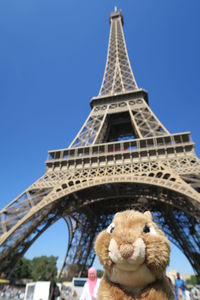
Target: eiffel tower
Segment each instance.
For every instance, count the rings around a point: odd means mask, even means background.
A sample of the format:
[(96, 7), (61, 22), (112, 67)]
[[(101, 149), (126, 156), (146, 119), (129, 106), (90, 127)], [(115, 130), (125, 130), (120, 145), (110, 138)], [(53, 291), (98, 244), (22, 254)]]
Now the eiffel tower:
[(93, 246), (94, 239), (97, 233), (109, 223), (112, 216), (116, 211), (132, 208), (142, 211), (151, 210), (156, 220), (173, 243), (186, 255), (197, 275), (200, 275), (200, 229), (199, 225), (200, 215), (200, 162), (194, 151), (194, 144), (191, 140), (189, 132), (171, 134), (163, 125), (152, 111), (149, 105), (147, 92), (137, 86), (129, 61), (123, 30), (123, 17), (121, 12), (116, 9), (110, 16), (110, 32), (107, 59), (103, 81), (98, 96), (93, 98), (90, 103), (91, 111), (87, 119), (69, 147), (65, 149), (49, 151), (46, 166), (45, 174), (29, 187), (20, 195), (0, 211), (0, 271), (11, 274), (15, 265), (27, 250), (42, 233), (58, 219), (64, 218), (68, 229), (69, 237), (66, 255), (62, 269), (67, 269), (69, 277), (75, 275), (84, 275), (93, 262), (95, 257)]

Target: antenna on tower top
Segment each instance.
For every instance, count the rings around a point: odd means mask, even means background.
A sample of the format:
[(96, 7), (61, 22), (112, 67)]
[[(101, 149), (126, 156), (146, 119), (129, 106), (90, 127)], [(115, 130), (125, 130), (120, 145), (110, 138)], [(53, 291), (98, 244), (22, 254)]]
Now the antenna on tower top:
[(117, 6), (115, 4), (114, 11), (117, 12)]

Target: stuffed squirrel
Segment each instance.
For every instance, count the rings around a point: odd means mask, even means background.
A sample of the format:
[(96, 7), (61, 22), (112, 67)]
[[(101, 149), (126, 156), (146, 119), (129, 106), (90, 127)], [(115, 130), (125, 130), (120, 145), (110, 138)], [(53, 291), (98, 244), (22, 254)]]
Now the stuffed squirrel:
[(99, 259), (105, 270), (104, 275), (101, 281), (98, 293), (98, 300), (173, 300), (174, 298), (172, 291), (165, 277), (165, 270), (169, 262), (170, 247), (168, 239), (164, 235), (164, 234), (152, 220), (152, 216), (149, 211), (142, 213), (132, 210), (128, 210), (116, 214), (112, 222), (107, 229), (99, 233), (95, 242), (95, 251)]

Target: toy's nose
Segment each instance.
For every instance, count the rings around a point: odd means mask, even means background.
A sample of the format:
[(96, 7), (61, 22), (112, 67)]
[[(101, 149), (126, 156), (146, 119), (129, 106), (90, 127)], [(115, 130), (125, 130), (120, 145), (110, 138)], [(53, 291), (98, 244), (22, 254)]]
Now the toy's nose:
[(122, 245), (121, 245), (119, 250), (121, 255), (124, 259), (127, 259), (131, 257), (134, 252), (134, 248), (133, 245), (129, 244), (124, 244)]

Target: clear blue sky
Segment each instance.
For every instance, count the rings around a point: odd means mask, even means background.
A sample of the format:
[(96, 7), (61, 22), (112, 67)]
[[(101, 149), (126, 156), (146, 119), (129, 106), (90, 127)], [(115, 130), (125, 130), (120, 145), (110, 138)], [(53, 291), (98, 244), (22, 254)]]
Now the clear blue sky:
[[(154, 112), (169, 131), (174, 133), (178, 132), (191, 131), (192, 137), (196, 144), (196, 153), (200, 155), (199, 122), (200, 105), (199, 101), (200, 73), (200, 20), (199, 16), (200, 0), (126, 0), (122, 1), (112, 0), (87, 0), (83, 1), (71, 0), (0, 0), (0, 138), (1, 142), (0, 153), (1, 160), (0, 177), (1, 186), (0, 191), (0, 207), (3, 207), (37, 179), (45, 172), (44, 162), (47, 156), (47, 150), (67, 147), (75, 136), (90, 111), (89, 100), (99, 92), (105, 66), (109, 31), (108, 17), (115, 5), (122, 9), (125, 22), (124, 29), (130, 60), (138, 85), (146, 89), (149, 93), (150, 105)], [(61, 220), (51, 227), (29, 250), (25, 256), (29, 257), (52, 254), (59, 256), (59, 266), (64, 255), (67, 244), (67, 232), (65, 223)], [(190, 272), (191, 268), (184, 256), (172, 246), (171, 268), (176, 268), (181, 272)]]

